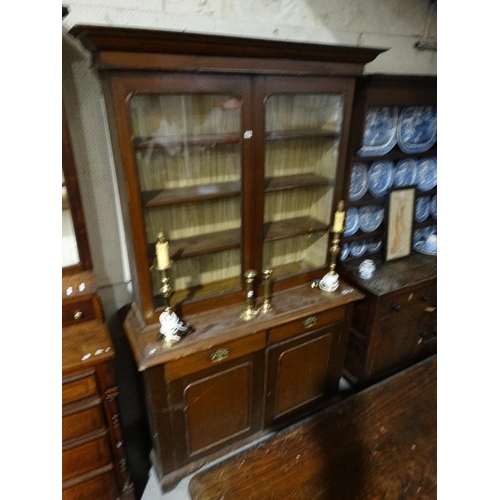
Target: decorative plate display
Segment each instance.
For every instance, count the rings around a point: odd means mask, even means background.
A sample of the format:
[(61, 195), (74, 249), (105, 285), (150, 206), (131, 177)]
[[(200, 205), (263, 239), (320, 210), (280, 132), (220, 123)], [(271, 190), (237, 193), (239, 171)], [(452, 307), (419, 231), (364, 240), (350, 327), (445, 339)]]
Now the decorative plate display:
[(422, 159), (417, 162), (417, 188), (423, 191), (427, 191), (433, 188), (437, 185), (437, 161), (436, 157), (431, 157)]
[(384, 216), (384, 207), (380, 205), (368, 205), (359, 208), (359, 221), (361, 230), (365, 232), (370, 232), (375, 231), (379, 227), (383, 220)]
[(350, 184), (349, 193), (349, 200), (355, 201), (361, 199), (366, 193), (368, 189), (368, 170), (366, 165), (361, 163), (357, 163), (353, 165)]
[(349, 245), (348, 243), (344, 243), (341, 250), (340, 255), (340, 260), (343, 261), (349, 256)]
[(382, 246), (382, 238), (374, 238), (376, 239), (372, 239), (367, 242), (367, 251), (370, 253), (374, 253), (378, 251), (379, 251)]
[(398, 114), (398, 108), (394, 107), (376, 107), (368, 110), (365, 122), (365, 127), (362, 147), (358, 150), (357, 155), (362, 156), (378, 156), (386, 154), (394, 147), (397, 142)]
[(365, 252), (367, 247), (366, 246), (366, 242), (362, 241), (358, 241), (350, 243), (350, 255), (355, 258), (361, 257)]
[(431, 216), (435, 219), (437, 219), (437, 195), (435, 195), (431, 198), (430, 205), (430, 210)]
[(425, 221), (428, 217), (430, 213), (430, 196), (423, 196), (418, 198), (417, 199), (415, 205), (415, 219), (417, 222), (421, 222)]
[(416, 106), (412, 107), (406, 107), (402, 109), (399, 119), (397, 129), (397, 141), (401, 150), (407, 153), (421, 153), (426, 151), (432, 147), (436, 142), (437, 138), (437, 116), (436, 107), (432, 106)]
[(401, 187), (408, 186), (416, 184), (417, 179), (417, 164), (416, 160), (410, 158), (406, 158), (399, 161), (396, 165), (394, 171), (394, 187)]
[(346, 215), (345, 224), (344, 236), (350, 236), (354, 234), (359, 228), (360, 221), (359, 220), (359, 216), (358, 209), (354, 208), (355, 207), (350, 207), (347, 211)]
[(425, 239), (414, 244), (413, 248), (418, 252), (426, 255), (437, 256), (437, 250), (431, 252), (427, 250), (426, 251), (425, 244), (426, 244)]
[(394, 181), (394, 164), (390, 161), (383, 160), (381, 161), (374, 162), (371, 166), (368, 173), (369, 181), (369, 192), (375, 197), (381, 197), (385, 195), (392, 186)]

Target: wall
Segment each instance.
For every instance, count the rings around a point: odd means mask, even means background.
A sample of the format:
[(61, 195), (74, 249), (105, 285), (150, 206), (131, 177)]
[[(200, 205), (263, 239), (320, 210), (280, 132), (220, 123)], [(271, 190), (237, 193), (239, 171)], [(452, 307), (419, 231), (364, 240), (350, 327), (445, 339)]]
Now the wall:
[(116, 321), (116, 310), (132, 300), (133, 293), (125, 248), (124, 235), (104, 103), (97, 72), (92, 68), (89, 54), (65, 32), (75, 24), (97, 24), (196, 32), (319, 43), (372, 46), (391, 49), (366, 66), (365, 72), (436, 74), (436, 51), (418, 51), (414, 44), (423, 38), (435, 41), (437, 34), (435, 5), (428, 0), (144, 0), (137, 2), (130, 0), (72, 0), (64, 3), (70, 12), (63, 22), (63, 91), (81, 189), (97, 283), (107, 318), (114, 336), (122, 335)]

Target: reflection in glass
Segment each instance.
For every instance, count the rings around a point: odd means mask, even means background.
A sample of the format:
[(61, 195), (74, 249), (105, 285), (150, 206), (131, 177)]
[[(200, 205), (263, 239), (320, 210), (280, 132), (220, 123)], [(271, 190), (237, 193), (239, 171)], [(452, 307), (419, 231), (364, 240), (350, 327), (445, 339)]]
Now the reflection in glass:
[(61, 251), (62, 259), (62, 267), (68, 267), (79, 263), (79, 256), (77, 243), (67, 192), (65, 184), (64, 176), (63, 174), (62, 183), (62, 253)]

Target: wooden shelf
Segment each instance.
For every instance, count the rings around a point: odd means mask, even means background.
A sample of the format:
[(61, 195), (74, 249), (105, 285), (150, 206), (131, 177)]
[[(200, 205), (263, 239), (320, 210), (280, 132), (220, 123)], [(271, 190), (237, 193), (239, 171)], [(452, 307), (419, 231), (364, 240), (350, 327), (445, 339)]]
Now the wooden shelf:
[(401, 150), (396, 144), (393, 149), (385, 155), (379, 156), (374, 156), (364, 157), (356, 155), (353, 156), (353, 163), (368, 163), (376, 161), (387, 160), (397, 160), (405, 158), (423, 158), (435, 156), (437, 155), (437, 145), (434, 146), (427, 151), (420, 153), (406, 153)]
[(380, 227), (375, 231), (367, 233), (363, 232), (360, 228), (353, 236), (344, 237), (341, 244), (345, 243), (349, 243), (355, 241), (369, 240), (374, 238), (383, 237), (385, 233), (383, 222)]
[[(214, 296), (227, 294), (229, 292), (235, 292), (242, 289), (241, 276), (237, 276), (227, 279), (218, 281), (203, 285), (194, 286), (188, 289), (174, 291), (171, 300), (171, 304), (180, 304), (187, 300), (194, 301)], [(165, 307), (165, 302), (163, 297), (159, 295), (154, 295), (154, 306), (156, 310)], [(242, 310), (244, 306), (242, 301)]]
[(320, 129), (305, 129), (301, 130), (289, 130), (266, 132), (265, 139), (267, 141), (287, 140), (308, 139), (336, 139), (340, 138), (340, 133), (336, 131)]
[(213, 146), (219, 144), (237, 144), (241, 142), (241, 132), (233, 132), (235, 133), (219, 134), (182, 135), (146, 137), (137, 137), (133, 139), (134, 146), (136, 150), (152, 149), (166, 149), (177, 146)]
[(269, 242), (305, 234), (311, 234), (317, 232), (324, 232), (328, 231), (329, 226), (326, 224), (310, 217), (299, 217), (297, 218), (289, 219), (280, 221), (268, 222), (264, 224), (264, 242)]
[(241, 191), (241, 184), (238, 180), (234, 182), (229, 182), (185, 187), (161, 190), (143, 191), (141, 197), (143, 207), (148, 208), (176, 204), (210, 200), (215, 199), (227, 198), (240, 195)]
[[(346, 207), (356, 207), (369, 205), (376, 204), (385, 204), (387, 199), (387, 195), (380, 197), (376, 198), (368, 192), (360, 199), (354, 201), (349, 199), (346, 203)], [(422, 191), (417, 189), (415, 197), (430, 196), (437, 194), (437, 186), (427, 191)]]
[(437, 219), (434, 219), (430, 214), (427, 219), (422, 222), (415, 222), (414, 227), (414, 229), (418, 229), (431, 226), (437, 225)]
[(266, 178), (265, 181), (265, 192), (270, 192), (294, 189), (307, 187), (320, 186), (330, 186), (334, 184), (329, 178), (313, 174), (295, 174), (297, 175), (282, 176)]
[[(169, 241), (170, 256), (172, 260), (179, 260), (213, 253), (221, 251), (239, 248), (241, 245), (241, 229), (234, 229), (195, 236)], [(155, 256), (155, 243), (150, 243), (148, 247), (149, 262), (153, 263)]]

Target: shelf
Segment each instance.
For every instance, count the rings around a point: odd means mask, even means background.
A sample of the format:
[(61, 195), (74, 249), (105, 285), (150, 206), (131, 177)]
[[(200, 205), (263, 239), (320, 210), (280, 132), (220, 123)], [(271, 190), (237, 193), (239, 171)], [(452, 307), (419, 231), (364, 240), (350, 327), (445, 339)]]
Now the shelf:
[(297, 218), (264, 223), (264, 242), (269, 242), (305, 234), (311, 234), (317, 232), (327, 232), (330, 227), (326, 224), (310, 217), (299, 217)]
[(294, 275), (293, 276), (313, 271), (319, 268), (311, 265), (308, 265), (306, 261), (301, 261), (278, 265), (273, 268), (273, 279), (279, 279), (283, 278)]
[[(240, 275), (232, 278), (210, 283), (205, 285), (200, 285), (194, 286), (188, 289), (174, 291), (171, 300), (171, 304), (179, 304), (187, 300), (194, 301), (219, 295), (224, 295), (230, 292), (235, 292), (242, 289)], [(165, 308), (165, 302), (163, 297), (159, 295), (154, 295), (154, 309)], [(244, 306), (242, 302), (242, 310)]]
[(240, 195), (241, 191), (241, 183), (237, 181), (235, 182), (229, 182), (186, 187), (160, 190), (142, 191), (141, 196), (143, 207), (148, 208), (176, 204), (210, 200), (215, 199), (227, 198)]
[(290, 130), (278, 131), (266, 132), (265, 139), (267, 141), (290, 140), (318, 138), (319, 139), (340, 139), (340, 133), (336, 131), (331, 130), (317, 129), (313, 130), (309, 129), (304, 129), (302, 130)]
[(295, 175), (284, 176), (265, 178), (265, 192), (272, 192), (306, 187), (315, 186), (330, 186), (334, 184), (329, 178), (313, 174), (299, 174)]
[[(221, 251), (239, 248), (241, 244), (241, 228), (206, 234), (169, 241), (170, 259), (177, 260), (204, 255)], [(153, 262), (155, 255), (155, 247), (156, 243), (149, 243), (148, 248), (149, 261)]]
[(346, 203), (346, 208), (352, 207), (356, 207), (370, 205), (385, 205), (386, 201), (386, 195), (377, 198), (371, 195), (368, 191), (361, 199), (353, 201), (349, 199)]
[(241, 142), (241, 132), (233, 132), (235, 133), (219, 134), (182, 135), (146, 137), (137, 137), (133, 139), (134, 146), (136, 150), (159, 149), (166, 149), (177, 146), (211, 146), (219, 144), (237, 144)]
[(353, 155), (353, 163), (368, 163), (376, 161), (387, 160), (397, 160), (405, 158), (423, 158), (435, 156), (437, 155), (437, 145), (434, 146), (427, 151), (420, 153), (405, 153), (396, 145), (391, 151), (384, 155), (380, 156), (360, 157), (362, 156)]
[(383, 237), (385, 233), (383, 226), (382, 228), (372, 232), (366, 233), (359, 229), (354, 235), (342, 238), (342, 243), (348, 243), (356, 241), (369, 240), (374, 238)]
[(430, 214), (429, 216), (425, 221), (421, 222), (417, 222), (415, 221), (414, 225), (414, 229), (418, 229), (426, 227), (431, 226), (437, 225), (437, 219), (434, 219)]

